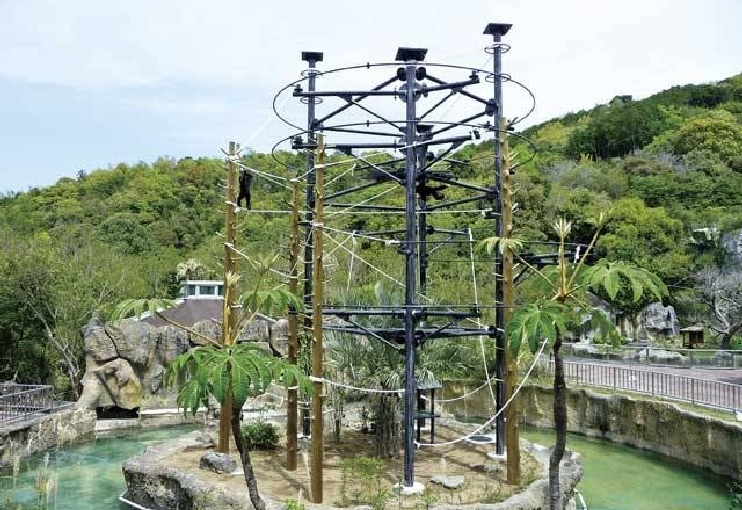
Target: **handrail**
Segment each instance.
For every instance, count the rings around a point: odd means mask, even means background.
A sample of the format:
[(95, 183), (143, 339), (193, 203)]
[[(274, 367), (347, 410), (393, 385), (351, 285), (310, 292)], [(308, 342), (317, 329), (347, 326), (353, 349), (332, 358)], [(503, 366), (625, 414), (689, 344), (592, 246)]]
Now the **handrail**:
[[(736, 412), (742, 410), (742, 385), (713, 379), (705, 379), (663, 371), (653, 370), (649, 367), (626, 367), (616, 364), (592, 363), (565, 361), (565, 377), (577, 383), (577, 385), (611, 388), (615, 390), (625, 390), (674, 400), (687, 402)], [(544, 361), (548, 367), (549, 372), (553, 375), (554, 360)]]

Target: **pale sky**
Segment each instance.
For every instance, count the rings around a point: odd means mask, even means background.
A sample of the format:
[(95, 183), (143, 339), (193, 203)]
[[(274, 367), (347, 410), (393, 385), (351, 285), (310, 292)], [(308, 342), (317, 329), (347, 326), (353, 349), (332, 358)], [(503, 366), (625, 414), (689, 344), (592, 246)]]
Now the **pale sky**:
[[(271, 101), (276, 91), (301, 75), (300, 51), (324, 51), (322, 69), (393, 60), (397, 46), (428, 47), (428, 61), (482, 66), (488, 57), (482, 50), (491, 40), (481, 33), (487, 22), (513, 23), (514, 27), (504, 39), (513, 49), (503, 57), (503, 70), (529, 86), (537, 96), (537, 109), (529, 124), (606, 102), (619, 93), (643, 97), (672, 85), (719, 80), (742, 71), (742, 0), (511, 0), (345, 1), (335, 0), (252, 0), (134, 0), (120, 1), (64, 0), (0, 0), (0, 191), (52, 184), (60, 177), (124, 162), (153, 161), (160, 156), (213, 156), (232, 139), (264, 152), (292, 130), (272, 117)], [(506, 117), (522, 115), (531, 103), (517, 88), (506, 87), (503, 103)], [(301, 121), (304, 112), (293, 97), (283, 104), (286, 113)]]

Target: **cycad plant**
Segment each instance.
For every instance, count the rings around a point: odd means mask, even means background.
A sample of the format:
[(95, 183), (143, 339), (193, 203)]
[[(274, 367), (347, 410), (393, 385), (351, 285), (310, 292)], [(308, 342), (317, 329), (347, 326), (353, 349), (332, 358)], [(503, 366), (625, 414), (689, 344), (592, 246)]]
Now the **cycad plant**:
[(226, 340), (223, 344), (217, 339), (207, 337), (164, 316), (159, 312), (175, 304), (167, 300), (127, 300), (118, 305), (112, 314), (114, 320), (148, 311), (187, 331), (206, 343), (176, 357), (167, 367), (166, 382), (178, 387), (178, 406), (194, 414), (212, 396), (223, 406), (231, 406), (231, 433), (240, 456), (246, 485), (252, 505), (257, 510), (265, 510), (265, 503), (259, 494), (248, 448), (241, 433), (240, 412), (247, 399), (264, 393), (273, 382), (280, 382), (287, 387), (298, 385), (307, 391), (310, 384), (300, 368), (280, 358), (273, 357), (271, 353), (253, 343), (237, 343), (237, 339), (248, 323), (259, 315), (284, 314), (289, 306), (299, 309), (303, 308), (302, 300), (280, 287), (263, 289), (264, 281), (278, 257), (272, 256), (260, 261), (250, 261), (256, 271), (257, 277), (252, 290), (237, 298), (239, 305), (235, 310), (226, 311), (230, 299), (229, 293), (238, 283), (239, 275), (228, 274), (225, 298), (225, 318), (233, 311), (236, 316), (234, 320), (225, 320), (222, 326), (228, 328)]
[[(593, 324), (598, 326), (604, 335), (615, 340), (619, 337), (616, 328), (603, 313), (592, 308), (588, 303), (586, 292), (593, 292), (607, 296), (610, 301), (615, 299), (621, 290), (628, 291), (634, 301), (639, 301), (647, 292), (658, 300), (667, 295), (667, 288), (654, 274), (624, 261), (612, 262), (602, 259), (591, 266), (584, 264), (590, 256), (601, 229), (605, 222), (605, 217), (601, 215), (596, 224), (596, 231), (586, 250), (577, 263), (570, 263), (565, 254), (565, 244), (571, 232), (571, 223), (563, 219), (557, 220), (553, 226), (558, 239), (558, 252), (557, 265), (542, 269), (530, 266), (528, 262), (516, 255), (520, 262), (530, 268), (541, 284), (540, 296), (529, 303), (516, 306), (506, 326), (509, 347), (516, 357), (523, 343), (527, 345), (531, 352), (536, 353), (545, 341), (551, 349), (555, 365), (554, 370), (554, 402), (553, 413), (556, 441), (550, 457), (549, 468), (549, 509), (554, 510), (561, 508), (561, 493), (559, 481), (559, 467), (565, 451), (567, 426), (566, 387), (563, 355), (561, 350), (563, 337), (571, 324), (579, 324), (579, 317), (589, 315)], [(490, 252), (500, 243), (498, 238), (490, 238), (484, 245)], [(508, 239), (510, 249), (517, 249), (522, 243)]]

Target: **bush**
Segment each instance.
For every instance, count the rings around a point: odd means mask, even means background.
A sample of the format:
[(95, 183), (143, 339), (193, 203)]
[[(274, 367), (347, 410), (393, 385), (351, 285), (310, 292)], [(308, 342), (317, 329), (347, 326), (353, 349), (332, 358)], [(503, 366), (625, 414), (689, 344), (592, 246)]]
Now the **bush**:
[(244, 425), (241, 430), (246, 446), (250, 450), (271, 450), (277, 447), (279, 439), (277, 428), (273, 424), (265, 422), (260, 421)]

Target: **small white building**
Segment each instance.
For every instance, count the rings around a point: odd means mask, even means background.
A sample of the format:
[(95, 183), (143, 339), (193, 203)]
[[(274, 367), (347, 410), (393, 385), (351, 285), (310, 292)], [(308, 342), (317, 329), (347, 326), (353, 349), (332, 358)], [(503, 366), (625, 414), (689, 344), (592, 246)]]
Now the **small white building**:
[(180, 298), (192, 300), (209, 299), (223, 299), (224, 294), (223, 281), (221, 280), (185, 280), (181, 283), (181, 287), (179, 295)]

